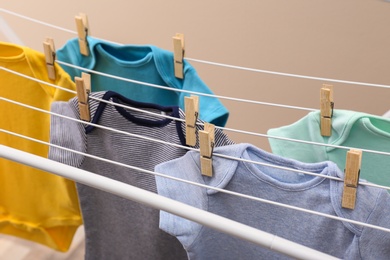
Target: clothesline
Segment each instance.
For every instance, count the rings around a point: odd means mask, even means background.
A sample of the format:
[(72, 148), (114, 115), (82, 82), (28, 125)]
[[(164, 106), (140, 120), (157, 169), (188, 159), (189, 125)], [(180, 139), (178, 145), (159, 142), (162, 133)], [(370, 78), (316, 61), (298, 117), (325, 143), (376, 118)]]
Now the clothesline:
[[(390, 232), (390, 229), (353, 220), (327, 214), (290, 205), (256, 197), (211, 186), (167, 175), (122, 163), (103, 158), (60, 146), (43, 141), (5, 130), (0, 128), (0, 132), (6, 133), (12, 135), (60, 149), (71, 152), (88, 157), (94, 159), (103, 161), (108, 163), (113, 164), (130, 169), (145, 173), (150, 174), (161, 177), (166, 178), (196, 186), (213, 190), (231, 195), (256, 201), (299, 211), (311, 214), (328, 218), (362, 226), (379, 230), (387, 232)], [(341, 179), (334, 177), (310, 173), (312, 175), (326, 178), (331, 177), (328, 179), (338, 180), (342, 181)], [(242, 160), (244, 161), (272, 167), (274, 165), (265, 164), (248, 160)], [(242, 159), (228, 156), (222, 156), (218, 154), (214, 155), (232, 159)], [(285, 167), (278, 167), (279, 169), (288, 170), (295, 170)], [(298, 172), (307, 173), (307, 172), (296, 170)]]
[[(0, 97), (0, 101), (1, 100), (21, 106), (41, 112), (49, 114), (55, 116), (63, 118), (83, 124), (122, 134), (129, 136), (151, 141), (169, 145), (176, 146), (175, 147), (191, 151), (195, 151), (199, 152), (200, 150), (196, 148), (191, 147), (172, 143), (152, 138), (144, 136), (123, 131), (117, 129), (96, 124), (73, 118), (49, 111), (24, 104), (16, 101), (10, 100), (6, 98)], [(314, 175), (314, 176), (327, 178), (340, 181), (344, 181), (342, 179), (330, 176), (326, 176), (305, 171), (299, 170), (294, 169), (286, 167), (280, 167), (275, 165), (262, 163), (254, 161), (245, 160), (240, 158), (232, 157), (215, 153), (213, 153), (213, 156), (217, 156), (225, 158), (232, 159), (239, 161), (244, 161), (249, 162), (260, 165), (292, 171), (300, 173), (304, 173), (310, 175)], [(390, 191), (390, 187), (386, 187), (389, 189)], [(5, 129), (1, 131), (6, 131)], [(17, 135), (17, 133), (14, 134)]]
[[(314, 145), (347, 150), (358, 149), (364, 152), (376, 154), (390, 156), (389, 152), (378, 151), (374, 150), (352, 147), (328, 144), (302, 140), (283, 137), (275, 136), (247, 131), (230, 128), (226, 127), (214, 126), (217, 128), (225, 131), (229, 131), (237, 133), (246, 134), (261, 137), (283, 140), (284, 141), (288, 141), (306, 144), (310, 145)], [(97, 98), (93, 97), (89, 97), (95, 100), (101, 102), (131, 110), (149, 114), (178, 121), (184, 122), (184, 119), (177, 118), (166, 115), (151, 112), (125, 105), (116, 103), (102, 99)], [(71, 93), (76, 94), (76, 91), (64, 88), (35, 78), (9, 69), (4, 67), (0, 66), (0, 70), (3, 70), (28, 79), (31, 80)], [(200, 123), (195, 123), (198, 125), (203, 125)], [(20, 103), (19, 103), (19, 105), (25, 105)], [(83, 123), (87, 124), (86, 122), (82, 121)], [(4, 98), (0, 98), (4, 100)]]
[[(191, 61), (217, 66), (248, 71), (269, 74), (290, 77), (306, 79), (324, 81), (336, 83), (341, 83), (345, 84), (366, 86), (373, 87), (386, 88), (390, 88), (390, 85), (371, 83), (362, 82), (336, 79), (320, 77), (309, 76), (296, 74), (280, 72), (245, 67), (226, 64), (203, 60), (191, 58), (186, 57), (185, 59)], [(35, 19), (30, 17), (19, 14), (20, 13), (13, 12), (3, 8), (0, 8), (0, 11), (27, 20), (62, 31), (77, 35), (77, 31), (71, 30), (58, 26)], [(123, 45), (119, 43), (99, 38), (96, 37), (96, 39), (100, 39), (114, 44)]]
[[(88, 125), (110, 131), (150, 141), (156, 142), (173, 146), (179, 148), (198, 152), (201, 150), (194, 148), (190, 147), (176, 144), (152, 138), (144, 136), (123, 131), (117, 129), (96, 124), (73, 118), (35, 107), (15, 101), (6, 98), (0, 97), (0, 101), (1, 100), (31, 109), (44, 113), (67, 119), (79, 123)], [(300, 173), (339, 181), (343, 181), (342, 179), (335, 177), (318, 174), (306, 171), (299, 170), (270, 164), (263, 163), (255, 161), (219, 154), (214, 152), (213, 156), (234, 160), (251, 163), (264, 166), (269, 167)], [(372, 183), (362, 182), (358, 183), (362, 185), (368, 186), (390, 190), (390, 187), (380, 185)], [(108, 102), (109, 104), (116, 105), (116, 103)], [(386, 153), (386, 155), (390, 155), (390, 153)], [(1, 131), (6, 131), (5, 129)]]
[[(109, 74), (87, 69), (67, 63), (59, 61), (57, 63), (100, 75), (134, 83), (180, 92), (187, 92), (187, 93), (213, 97), (238, 101), (243, 102), (290, 108), (312, 111), (316, 109), (271, 103), (249, 100), (227, 97), (208, 94), (196, 92), (181, 90), (149, 83), (128, 79)], [(234, 129), (225, 127), (221, 127), (215, 126), (217, 128), (228, 131), (258, 136), (302, 143), (336, 148), (348, 150), (353, 149), (359, 149), (365, 152), (383, 155), (390, 155), (390, 153), (366, 149), (357, 148), (353, 147), (341, 146), (319, 143), (308, 141), (294, 139), (275, 136)], [(104, 102), (113, 105), (133, 110), (167, 118), (184, 122), (184, 120), (177, 118), (159, 114), (115, 103), (101, 99), (90, 97), (100, 102)], [(1, 69), (50, 86), (75, 94), (77, 92), (42, 81), (2, 67), (0, 69)], [(69, 30), (31, 18), (23, 16), (13, 12), (0, 8), (1, 11), (11, 14), (39, 23), (72, 33), (77, 34), (75, 31)], [(380, 186), (382, 185), (371, 184), (373, 186), (386, 189), (390, 189), (390, 187)], [(238, 66), (235, 66), (223, 64), (218, 65), (239, 68)], [(207, 63), (215, 65), (219, 63), (210, 62), (206, 62)], [(200, 60), (190, 59), (199, 62), (204, 62)], [(255, 71), (255, 69), (245, 68), (249, 70)], [(94, 124), (81, 121), (85, 124)], [(271, 72), (275, 74), (280, 72)], [(189, 148), (184, 146), (180, 148)], [(305, 173), (309, 175), (313, 173)], [(292, 73), (287, 75), (293, 75)], [(308, 76), (302, 76), (309, 78)], [(100, 127), (98, 124), (96, 127)], [(139, 138), (143, 138), (141, 135)], [(257, 163), (256, 161), (251, 163)], [(116, 129), (107, 129), (112, 130)], [(369, 183), (368, 186), (371, 186)]]
[(0, 145), (0, 157), (52, 173), (60, 176), (116, 195), (157, 209), (165, 211), (190, 220), (230, 235), (273, 250), (298, 259), (312, 259), (316, 258), (327, 259), (337, 259), (337, 258), (294, 242), (278, 237), (274, 235), (224, 217), (197, 208), (162, 196), (109, 178), (95, 174), (91, 172), (76, 168), (11, 148), (6, 146)]
[[(57, 148), (80, 154), (84, 156), (125, 167), (142, 172), (186, 183), (191, 185), (195, 185), (204, 188), (212, 189), (217, 191), (244, 198), (281, 207), (287, 208), (319, 216), (354, 224), (361, 226), (375, 229), (390, 233), (390, 229), (344, 218), (293, 206), (247, 195), (218, 188), (177, 178), (170, 176), (129, 165), (109, 160), (70, 149), (32, 138), (2, 129), (0, 129), (0, 132), (16, 136)], [(132, 134), (112, 128), (102, 126), (68, 117), (47, 111), (35, 108), (36, 110), (56, 116), (60, 116), (69, 120), (73, 120), (83, 124), (90, 125), (112, 131), (116, 131), (120, 133), (124, 133), (139, 138), (143, 138), (147, 140), (165, 143), (171, 145), (185, 149), (199, 151), (198, 149), (182, 146), (143, 136)], [(248, 162), (271, 167), (313, 175), (340, 181), (344, 181), (339, 178), (301, 171), (285, 167), (281, 167), (274, 165), (270, 165), (262, 163), (228, 156), (220, 155), (214, 152), (213, 156), (219, 156), (224, 158)], [(346, 149), (352, 149), (352, 147), (329, 145), (286, 138), (275, 137), (267, 135), (258, 134), (240, 130), (231, 129), (223, 127), (216, 127), (224, 130), (255, 135), (260, 136), (285, 140), (332, 147)], [(314, 109), (281, 105), (256, 101), (232, 98), (206, 94), (205, 96), (213, 96), (217, 98), (222, 98), (243, 102), (291, 108), (313, 111)], [(118, 106), (133, 110), (167, 118), (184, 122), (185, 120), (158, 114), (151, 112), (104, 100), (91, 97), (91, 99), (97, 100), (111, 105)], [(253, 69), (235, 66), (223, 64), (219, 64), (212, 62), (203, 61), (187, 58), (185, 59), (197, 62), (202, 62), (206, 64), (215, 65), (230, 68), (261, 72), (261, 70), (257, 70)], [(262, 71), (264, 73), (285, 76), (310, 79), (311, 77), (307, 76), (267, 71)], [(390, 187), (388, 187), (367, 183), (360, 183), (361, 185), (365, 185), (383, 188), (390, 190)], [(378, 154), (390, 155), (390, 153), (361, 149), (366, 152), (370, 152)], [(111, 193), (116, 194), (115, 189), (119, 188), (116, 183), (114, 188), (114, 183), (111, 187), (113, 188)], [(198, 222), (203, 225), (210, 226), (208, 219), (206, 223)], [(220, 224), (221, 229), (225, 228), (229, 222), (228, 222), (224, 225)], [(0, 97), (0, 100), (9, 102), (11, 101)], [(139, 84), (143, 84), (138, 82), (125, 79), (128, 81)], [(3, 149), (0, 145), (0, 154), (4, 153)], [(242, 236), (246, 237), (247, 233), (249, 237), (250, 230)], [(254, 240), (259, 244), (260, 237)], [(33, 108), (25, 104), (23, 105), (27, 108)], [(74, 91), (70, 91), (62, 88), (63, 90), (75, 93)], [(345, 81), (337, 81), (343, 83), (349, 83)], [(89, 70), (79, 67), (83, 70), (87, 71)], [(19, 105), (17, 101), (12, 103)], [(123, 189), (126, 186), (118, 186)], [(278, 242), (278, 238), (272, 238)], [(176, 89), (167, 88), (171, 91)], [(45, 82), (42, 82), (43, 84), (50, 85)], [(188, 219), (192, 217), (183, 216)], [(148, 85), (149, 83), (144, 83), (143, 85)], [(240, 233), (235, 230), (235, 234)], [(253, 232), (250, 237), (254, 237)], [(385, 87), (390, 87), (390, 86), (381, 85)], [(295, 251), (300, 251), (295, 248), (294, 247)], [(191, 215), (190, 213), (186, 213), (184, 214)], [(204, 93), (199, 93), (197, 94), (201, 95)], [(318, 80), (319, 78), (312, 78)], [(371, 85), (377, 85), (376, 83)], [(21, 158), (20, 161), (24, 161)], [(65, 168), (69, 170), (71, 168)], [(83, 183), (87, 185), (89, 183)], [(255, 234), (259, 236), (259, 233)], [(291, 246), (295, 246), (292, 243)], [(190, 91), (185, 91), (191, 93)], [(173, 213), (179, 215), (181, 214)], [(76, 32), (71, 31), (72, 33)], [(110, 181), (114, 180), (109, 179)], [(297, 255), (301, 252), (297, 253)]]
[(63, 65), (82, 70), (91, 73), (119, 80), (133, 83), (147, 86), (171, 91), (180, 92), (196, 95), (216, 98), (248, 103), (271, 106), (301, 110), (310, 111), (315, 111), (315, 108), (307, 108), (303, 107), (286, 105), (273, 103), (257, 101), (237, 98), (218, 95), (199, 92), (180, 89), (169, 87), (159, 85), (140, 81), (130, 79), (121, 77), (106, 73), (93, 70), (67, 63), (62, 61), (56, 60), (57, 63)]

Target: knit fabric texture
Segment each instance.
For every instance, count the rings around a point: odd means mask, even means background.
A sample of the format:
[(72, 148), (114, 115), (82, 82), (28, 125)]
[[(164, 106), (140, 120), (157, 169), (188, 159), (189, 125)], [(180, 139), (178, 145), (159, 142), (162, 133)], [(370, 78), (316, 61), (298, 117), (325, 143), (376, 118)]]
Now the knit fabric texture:
[[(390, 233), (368, 227), (329, 218), (246, 198), (240, 197), (214, 190), (213, 187), (289, 205), (378, 226), (390, 229), (390, 195), (382, 189), (360, 185), (357, 190), (356, 206), (354, 210), (341, 208), (341, 200), (344, 182), (321, 177), (325, 176), (343, 178), (343, 173), (331, 161), (309, 164), (267, 153), (250, 144), (237, 144), (215, 148), (213, 159), (214, 177), (202, 176), (199, 172), (200, 167), (197, 153), (191, 151), (180, 158), (156, 166), (156, 172), (210, 186), (210, 189), (162, 177), (156, 177), (158, 193), (162, 195), (239, 222), (334, 256), (345, 259), (388, 259), (390, 254)], [(291, 259), (286, 256), (228, 235), (166, 212), (160, 211), (160, 228), (177, 237), (187, 251), (190, 259), (224, 259), (228, 260), (243, 259)], [(285, 168), (310, 172), (320, 175), (316, 176), (291, 171)], [(240, 161), (217, 156), (215, 154), (239, 158)]]
[[(129, 100), (117, 93), (109, 91), (91, 93), (89, 103), (93, 120), (98, 126), (88, 126), (59, 117), (52, 117), (52, 124), (51, 141), (56, 144), (95, 156), (128, 165), (152, 171), (157, 164), (180, 157), (186, 153), (187, 149), (177, 146), (185, 146), (185, 135), (184, 122), (163, 118), (157, 115), (145, 113), (100, 102), (100, 98), (106, 100), (155, 113), (167, 115), (180, 119), (185, 119), (185, 114), (177, 107), (166, 107)], [(81, 205), (86, 235), (86, 259), (187, 259), (186, 252), (176, 238), (159, 229), (159, 211), (154, 209), (78, 183), (77, 188)], [(105, 176), (149, 191), (156, 192), (156, 185), (154, 175), (59, 149), (53, 148), (49, 150), (51, 159)], [(76, 97), (68, 102), (58, 102), (53, 104), (51, 111), (74, 118), (79, 118), (78, 111), (78, 101)], [(225, 145), (233, 143), (222, 131), (216, 129), (216, 146)], [(109, 127), (117, 131), (103, 129), (99, 126)], [(169, 144), (156, 141), (170, 142)], [(195, 147), (199, 147), (198, 141)]]

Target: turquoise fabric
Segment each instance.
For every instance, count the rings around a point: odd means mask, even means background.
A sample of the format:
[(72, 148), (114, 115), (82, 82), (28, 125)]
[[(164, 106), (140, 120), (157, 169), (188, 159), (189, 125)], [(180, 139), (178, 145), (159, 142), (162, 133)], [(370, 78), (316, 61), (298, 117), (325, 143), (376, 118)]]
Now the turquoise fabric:
[[(323, 137), (320, 133), (320, 115), (319, 111), (311, 112), (309, 114), (293, 124), (285, 126), (279, 128), (269, 129), (268, 135), (289, 138), (339, 146), (342, 146), (386, 152), (390, 152), (390, 120), (385, 118), (364, 113), (345, 110), (334, 110), (332, 121), (332, 135), (329, 137)], [(305, 162), (318, 162), (326, 160), (330, 160), (336, 163), (340, 169), (345, 169), (346, 153), (348, 149), (307, 144), (290, 141), (269, 138), (269, 142), (273, 153)], [(374, 183), (386, 186), (390, 186), (390, 157), (385, 155), (363, 152), (360, 177)]]
[[(77, 38), (69, 40), (62, 48), (57, 51), (57, 59), (83, 68), (79, 69), (60, 64), (65, 71), (70, 74), (72, 80), (76, 76), (80, 76), (84, 68), (129, 79), (133, 82), (119, 80), (114, 78), (96, 74), (91, 72), (92, 87), (92, 91), (105, 91), (110, 90), (121, 94), (133, 100), (142, 102), (158, 104), (164, 106), (178, 106), (184, 110), (184, 96), (189, 96), (189, 93), (174, 91), (173, 90), (183, 90), (210, 94), (214, 94), (205, 84), (198, 75), (195, 69), (186, 61), (184, 61), (184, 79), (179, 79), (174, 76), (174, 70), (173, 53), (151, 45), (120, 45), (90, 37), (88, 37), (88, 41), (90, 52), (90, 56), (83, 56), (80, 52)], [(217, 98), (199, 95), (199, 118), (207, 122), (220, 126), (225, 126), (229, 113), (226, 107)], [(172, 90), (158, 88), (138, 84), (137, 81), (158, 85), (171, 88)]]

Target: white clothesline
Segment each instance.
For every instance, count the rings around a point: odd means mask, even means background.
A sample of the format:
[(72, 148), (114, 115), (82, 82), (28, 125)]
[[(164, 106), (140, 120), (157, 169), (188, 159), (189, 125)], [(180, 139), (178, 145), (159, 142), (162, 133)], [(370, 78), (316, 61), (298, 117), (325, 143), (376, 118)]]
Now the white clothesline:
[[(100, 125), (74, 118), (66, 116), (56, 113), (35, 107), (22, 103), (2, 97), (0, 97), (0, 101), (1, 100), (23, 107), (59, 117), (79, 123), (114, 132), (146, 140), (156, 142), (173, 146), (179, 148), (194, 151), (200, 152), (200, 150), (195, 148), (177, 144), (172, 143), (148, 137), (123, 131), (113, 128)], [(343, 181), (342, 179), (335, 177), (313, 173), (311, 172), (286, 167), (263, 163), (255, 161), (234, 157), (224, 155), (213, 152), (213, 156), (215, 156), (233, 160), (241, 161), (269, 167), (296, 172), (319, 177), (326, 178), (339, 181)], [(366, 182), (359, 182), (359, 184), (378, 188), (390, 190), (390, 187), (380, 185), (372, 183)], [(103, 100), (112, 105), (116, 105), (118, 104), (109, 101)], [(382, 154), (390, 156), (390, 153), (380, 152)], [(15, 133), (18, 137), (23, 137), (23, 136)], [(12, 134), (12, 132), (7, 131), (8, 134)], [(371, 152), (380, 153), (377, 151), (373, 151)], [(7, 130), (1, 130), (1, 131), (5, 131)], [(51, 144), (45, 143), (49, 145)]]
[[(283, 137), (275, 136), (236, 129), (216, 126), (216, 128), (226, 131), (229, 131), (238, 133), (251, 135), (261, 137), (277, 139), (285, 141), (297, 142), (300, 143), (321, 146), (342, 149), (347, 150), (354, 149), (358, 149), (364, 152), (376, 154), (389, 156), (390, 154), (389, 152), (378, 151), (374, 150), (353, 147), (328, 144), (309, 141), (302, 140)], [(183, 119), (177, 118), (166, 115), (164, 115), (157, 113), (151, 112), (125, 105), (116, 103), (109, 101), (93, 97), (89, 98), (97, 101), (106, 103), (112, 105), (118, 106), (127, 109), (145, 113), (182, 122), (186, 121)], [(64, 88), (35, 78), (9, 69), (4, 67), (0, 66), (0, 70), (3, 70), (28, 79), (65, 91), (76, 94), (76, 91)], [(8, 100), (8, 102), (12, 102), (17, 103), (20, 105), (25, 105), (20, 103), (13, 101)], [(198, 126), (203, 124), (197, 123)], [(0, 99), (6, 100), (4, 97)], [(82, 121), (86, 124), (88, 123)]]
[(149, 83), (135, 80), (117, 76), (110, 74), (89, 69), (71, 64), (62, 61), (56, 60), (57, 63), (63, 65), (85, 71), (90, 73), (99, 75), (127, 82), (138, 84), (155, 88), (163, 89), (176, 92), (180, 92), (185, 93), (201, 96), (211, 97), (215, 98), (247, 103), (254, 104), (272, 106), (293, 109), (309, 111), (314, 111), (317, 109), (295, 106), (265, 102), (258, 101), (238, 98), (224, 96), (199, 92), (180, 89)]
[[(0, 146), (0, 156), (5, 158), (43, 170), (117, 195), (185, 218), (228, 234), (287, 255), (303, 259), (312, 259), (316, 257), (323, 257), (323, 259), (336, 259), (336, 258), (287, 240), (222, 217), (152, 193), (96, 174), (62, 164), (40, 157), (1, 145)], [(334, 216), (262, 199), (184, 180), (135, 167), (127, 165), (121, 165), (140, 171), (215, 190), (238, 196), (276, 205), (342, 221), (390, 232), (390, 229), (385, 228)], [(375, 87), (390, 88), (390, 86), (386, 85), (350, 81), (322, 78), (249, 68), (188, 58), (186, 60), (235, 69), (271, 74), (275, 75), (324, 81)], [(292, 106), (221, 96), (188, 91), (181, 91), (195, 94), (243, 102), (303, 110), (314, 111), (315, 109)], [(225, 130), (265, 137), (345, 149), (352, 149), (353, 147), (338, 146), (277, 137), (222, 127), (217, 127)], [(90, 72), (139, 84), (155, 87), (165, 88), (175, 91), (179, 90), (142, 82), (122, 78), (107, 74), (94, 71), (57, 61), (60, 64), (72, 66)], [(0, 8), (0, 11), (10, 14), (54, 28), (76, 34), (76, 32), (31, 18)], [(176, 120), (185, 121), (177, 118), (162, 115), (91, 97), (95, 99), (113, 105), (148, 113)], [(132, 134), (111, 128), (101, 126), (42, 110), (43, 112), (77, 121), (81, 123), (91, 125), (112, 131), (116, 131), (132, 135)], [(300, 172), (307, 174), (343, 181), (339, 178), (310, 173), (280, 166), (281, 169)], [(254, 163), (277, 168), (279, 167), (243, 159), (220, 155), (215, 153), (214, 155), (226, 158)], [(200, 151), (197, 149), (178, 145), (142, 136), (137, 137), (160, 142), (186, 149)], [(90, 155), (54, 145), (46, 142), (39, 141), (48, 145), (82, 154), (86, 156), (95, 157)], [(379, 154), (390, 155), (389, 153), (358, 148), (362, 151)], [(76, 92), (45, 82), (40, 82), (70, 92)], [(367, 183), (359, 184), (389, 189), (388, 187)], [(22, 137), (21, 135), (0, 129), (0, 131)], [(110, 163), (121, 164), (111, 160)], [(0, 100), (10, 101), (1, 97)], [(24, 138), (34, 140), (25, 136)]]
[[(315, 215), (332, 219), (357, 225), (375, 229), (390, 233), (390, 229), (362, 222), (340, 217), (320, 212), (286, 204), (273, 201), (252, 196), (207, 185), (167, 175), (137, 167), (107, 159), (93, 155), (88, 154), (78, 151), (53, 144), (44, 141), (29, 137), (9, 131), (0, 128), (0, 132), (13, 135), (19, 137), (35, 142), (53, 147), (84, 156), (97, 160), (123, 167), (145, 173), (150, 174), (161, 177), (166, 178), (185, 183), (192, 185), (214, 190), (231, 195), (277, 206)], [(313, 175), (326, 178), (330, 177), (329, 179), (340, 181), (343, 181), (337, 177), (327, 176), (317, 174), (309, 173)], [(256, 163), (261, 165), (273, 167), (273, 165), (266, 164), (252, 161), (248, 160), (243, 160), (243, 161), (252, 163)], [(290, 168), (284, 167), (277, 167), (280, 169), (293, 171), (295, 170)], [(232, 159), (242, 159), (240, 158), (226, 156), (227, 158)], [(296, 170), (298, 172), (306, 173), (308, 172)], [(218, 156), (225, 157), (218, 154), (215, 155)]]
[(7, 159), (67, 178), (72, 180), (119, 196), (161, 210), (165, 211), (190, 220), (219, 231), (280, 253), (300, 259), (317, 259), (319, 256), (322, 259), (337, 259), (337, 258), (288, 240), (281, 238), (277, 236), (217, 215), (188, 205), (162, 196), (109, 178), (53, 161), (15, 149), (6, 146), (0, 145), (0, 156)]
[[(341, 83), (345, 84), (366, 86), (384, 88), (390, 88), (390, 85), (371, 83), (362, 82), (336, 79), (320, 77), (309, 76), (296, 74), (280, 72), (245, 67), (226, 64), (209, 61), (206, 61), (198, 59), (190, 58), (186, 57), (185, 59), (191, 61), (217, 66), (248, 71), (269, 74), (290, 77), (306, 79), (324, 81), (336, 83)], [(14, 12), (8, 10), (0, 7), (0, 11), (23, 19), (49, 27), (66, 32), (77, 35), (77, 31), (71, 30), (58, 26), (48, 23)], [(97, 39), (104, 40), (104, 41), (120, 45), (124, 45), (123, 44), (103, 39), (95, 37)]]

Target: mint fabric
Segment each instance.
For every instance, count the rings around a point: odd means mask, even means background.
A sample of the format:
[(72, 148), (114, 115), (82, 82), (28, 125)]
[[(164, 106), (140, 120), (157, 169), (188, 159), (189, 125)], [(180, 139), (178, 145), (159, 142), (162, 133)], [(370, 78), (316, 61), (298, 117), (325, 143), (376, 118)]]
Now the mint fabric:
[[(311, 112), (307, 115), (293, 124), (285, 126), (279, 128), (269, 129), (268, 135), (314, 142), (331, 145), (342, 146), (386, 152), (390, 152), (390, 119), (364, 113), (346, 110), (334, 110), (332, 121), (332, 135), (329, 137), (323, 137), (320, 133), (320, 115), (319, 111)], [(299, 160), (305, 162), (318, 162), (326, 160), (330, 160), (336, 163), (340, 169), (344, 170), (345, 166), (347, 149), (307, 144), (271, 138), (268, 139), (273, 153), (279, 155)], [(373, 183), (386, 186), (390, 186), (390, 157), (385, 155), (363, 152), (360, 177)]]

